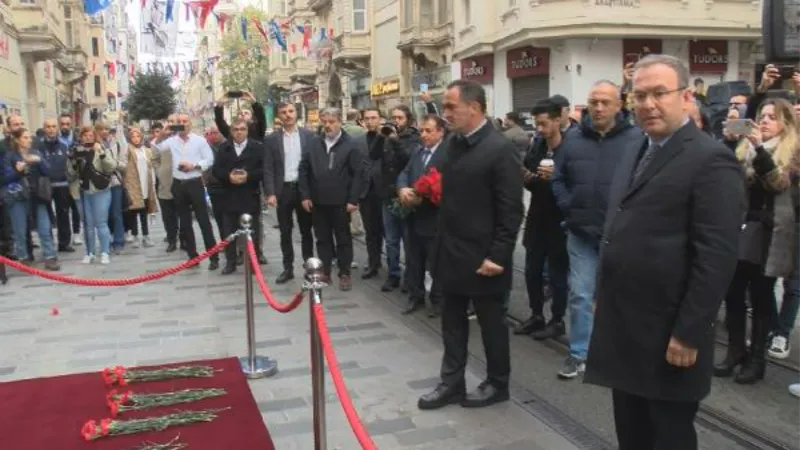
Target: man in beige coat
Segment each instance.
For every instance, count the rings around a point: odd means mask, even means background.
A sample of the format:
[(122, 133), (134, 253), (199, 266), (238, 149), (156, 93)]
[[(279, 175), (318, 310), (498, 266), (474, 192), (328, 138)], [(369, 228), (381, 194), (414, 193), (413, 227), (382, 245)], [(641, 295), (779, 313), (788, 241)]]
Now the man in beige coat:
[[(173, 180), (172, 175), (172, 159), (171, 152), (154, 152), (153, 162), (156, 170), (156, 174), (157, 196), (162, 215), (162, 219), (167, 233), (167, 252), (174, 252), (177, 248), (177, 241), (179, 226), (177, 210), (172, 194), (171, 189)], [(168, 117), (166, 127), (176, 122), (177, 114), (173, 114)], [(151, 131), (159, 132), (165, 125), (156, 122)], [(183, 240), (181, 238), (181, 248)]]

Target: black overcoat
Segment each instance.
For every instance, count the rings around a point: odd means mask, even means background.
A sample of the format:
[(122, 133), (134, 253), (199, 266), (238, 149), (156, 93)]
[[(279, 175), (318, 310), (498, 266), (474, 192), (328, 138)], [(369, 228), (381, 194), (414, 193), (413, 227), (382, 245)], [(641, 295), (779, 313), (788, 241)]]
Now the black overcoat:
[[(742, 213), (743, 175), (734, 155), (722, 144), (713, 140), (689, 122), (677, 131), (657, 152), (638, 181), (630, 183), (640, 153), (649, 145), (646, 137), (633, 143), (622, 158), (612, 184), (598, 265), (595, 320), (587, 361), (586, 382), (620, 390), (650, 399), (680, 401), (697, 401), (709, 394), (714, 354), (716, 314), (734, 274)], [(666, 350), (671, 336), (699, 350), (696, 364), (688, 368), (680, 368), (666, 363)]]
[[(214, 206), (221, 208), (221, 211), (231, 213), (250, 213), (260, 210), (260, 189), (263, 178), (263, 172), (264, 144), (260, 141), (248, 139), (245, 147), (241, 154), (237, 156), (233, 140), (228, 140), (221, 144), (216, 154), (211, 173), (220, 183), (222, 189), (219, 194), (222, 204)], [(230, 172), (236, 169), (246, 170), (248, 176), (246, 182), (240, 185), (235, 185), (230, 182)]]

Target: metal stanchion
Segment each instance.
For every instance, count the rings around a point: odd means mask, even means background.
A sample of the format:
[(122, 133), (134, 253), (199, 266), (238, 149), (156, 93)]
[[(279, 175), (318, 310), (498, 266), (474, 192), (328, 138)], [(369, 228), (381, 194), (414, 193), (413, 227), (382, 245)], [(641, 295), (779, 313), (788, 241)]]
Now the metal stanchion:
[(323, 263), (318, 258), (309, 258), (305, 263), (306, 279), (304, 283), (304, 289), (310, 293), (310, 331), (311, 369), (313, 400), (313, 422), (314, 450), (327, 450), (325, 405), (325, 372), (324, 357), (318, 327), (315, 319), (314, 306), (322, 303), (321, 289), (327, 285), (322, 280)]
[(253, 279), (253, 270), (247, 247), (247, 241), (251, 239), (252, 216), (248, 214), (243, 214), (240, 219), (240, 224), (243, 232), (239, 237), (239, 242), (244, 254), (243, 260), (244, 264), (246, 304), (247, 344), (247, 356), (238, 358), (243, 372), (248, 379), (255, 379), (272, 376), (276, 374), (278, 370), (278, 365), (276, 360), (263, 356), (256, 355), (255, 320), (255, 311)]

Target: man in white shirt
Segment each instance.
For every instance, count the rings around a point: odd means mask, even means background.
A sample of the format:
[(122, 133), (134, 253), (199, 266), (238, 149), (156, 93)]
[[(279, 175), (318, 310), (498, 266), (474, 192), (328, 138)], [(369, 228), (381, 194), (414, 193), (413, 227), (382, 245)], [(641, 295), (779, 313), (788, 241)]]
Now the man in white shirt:
[[(190, 260), (198, 255), (193, 228), (192, 211), (200, 227), (206, 249), (211, 249), (216, 243), (205, 198), (205, 191), (202, 179), (202, 173), (210, 168), (214, 160), (213, 152), (204, 138), (191, 132), (191, 122), (189, 114), (179, 114), (175, 129), (165, 128), (162, 133), (160, 141), (155, 146), (159, 152), (170, 152), (173, 161), (172, 174), (173, 178), (172, 191), (179, 217), (181, 235), (186, 240), (185, 245)], [(210, 258), (209, 270), (216, 270), (219, 266), (219, 256), (215, 255)]]

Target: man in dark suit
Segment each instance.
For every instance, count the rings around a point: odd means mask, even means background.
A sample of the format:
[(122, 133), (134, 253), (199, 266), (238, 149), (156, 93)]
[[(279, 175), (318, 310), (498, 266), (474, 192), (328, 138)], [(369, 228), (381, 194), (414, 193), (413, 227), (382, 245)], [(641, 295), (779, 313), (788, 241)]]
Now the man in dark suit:
[(744, 178), (734, 155), (723, 145), (696, 128), (684, 109), (693, 101), (688, 67), (674, 56), (650, 55), (636, 63), (632, 91), (637, 119), (646, 135), (629, 147), (622, 158), (610, 190), (609, 205), (601, 246), (596, 292), (597, 306), (584, 381), (611, 388), (620, 450), (697, 449), (697, 438), (693, 423), (700, 401), (709, 393), (714, 353), (716, 313), (735, 272)]
[[(403, 313), (410, 314), (425, 303), (425, 272), (431, 268), (431, 260), (433, 256), (433, 244), (439, 207), (428, 199), (419, 197), (412, 187), (417, 180), (434, 168), (440, 171), (446, 159), (445, 140), (445, 122), (441, 117), (434, 115), (427, 115), (420, 123), (422, 145), (414, 150), (408, 163), (397, 179), (398, 198), (406, 206), (414, 209), (407, 219), (407, 232), (409, 253), (407, 257), (407, 278), (409, 290), (409, 297)], [(441, 301), (441, 292), (439, 284), (434, 280), (430, 295), (429, 314), (432, 318), (437, 314)]]
[[(257, 219), (260, 213), (260, 187), (263, 177), (263, 163), (264, 153), (263, 144), (259, 141), (248, 139), (248, 122), (243, 119), (236, 119), (231, 125), (231, 140), (225, 141), (219, 147), (211, 171), (212, 176), (219, 182), (222, 188), (220, 208), (222, 206), (224, 235), (228, 236), (240, 229), (240, 216), (246, 213)], [(222, 274), (226, 275), (235, 272), (237, 255), (236, 245), (230, 245), (225, 248), (226, 262)], [(260, 248), (260, 233), (256, 233), (254, 228), (254, 239), (256, 248)]]
[(298, 181), (301, 157), (318, 139), (311, 131), (297, 127), (297, 114), (294, 105), (290, 103), (280, 103), (277, 112), (282, 124), (282, 129), (271, 134), (265, 139), (266, 151), (264, 159), (264, 195), (269, 206), (277, 207), (277, 215), (280, 232), (280, 244), (283, 257), (283, 271), (278, 277), (275, 283), (282, 284), (294, 278), (293, 268), (295, 260), (292, 233), (295, 214), (300, 231), (303, 262), (313, 256), (312, 218), (310, 213), (302, 207)]
[(303, 153), (299, 169), (299, 190), (303, 208), (312, 215), (318, 254), (323, 263), (324, 276), (329, 281), (334, 257), (334, 240), (339, 273), (339, 286), (342, 291), (348, 291), (352, 288), (350, 272), (353, 259), (353, 248), (349, 220), (349, 214), (358, 209), (359, 198), (362, 192), (364, 160), (364, 154), (360, 146), (342, 130), (342, 120), (341, 111), (336, 108), (326, 108), (320, 115), (324, 133), (323, 138), (316, 138), (308, 150)]
[(364, 191), (361, 196), (360, 209), (365, 228), (368, 259), (362, 279), (370, 279), (376, 277), (381, 266), (381, 259), (384, 233), (383, 214), (383, 201), (380, 192), (383, 188), (381, 160), (383, 156), (384, 142), (385, 136), (380, 133), (382, 121), (381, 114), (378, 108), (371, 107), (364, 110), (363, 119), (364, 125), (367, 131), (363, 136), (357, 139), (360, 143), (367, 157), (365, 158)]
[[(509, 333), (504, 323), (504, 297), (511, 287), (513, 252), (523, 215), (521, 162), (515, 145), (495, 129), (486, 118), (486, 96), (482, 85), (472, 81), (458, 80), (449, 85), (444, 97), (444, 116), (456, 134), (446, 147), (447, 159), (443, 167), (442, 192), (435, 246), (436, 252), (433, 277), (443, 290), (442, 321), (444, 352), (441, 369), (441, 383), (431, 392), (422, 396), (417, 404), (420, 409), (435, 409), (454, 402), (466, 407), (482, 407), (509, 399), (508, 383), (510, 374)], [(471, 300), (480, 325), (487, 363), (487, 377), (474, 392), (466, 395), (464, 375), (467, 363), (469, 327), (467, 309)]]

